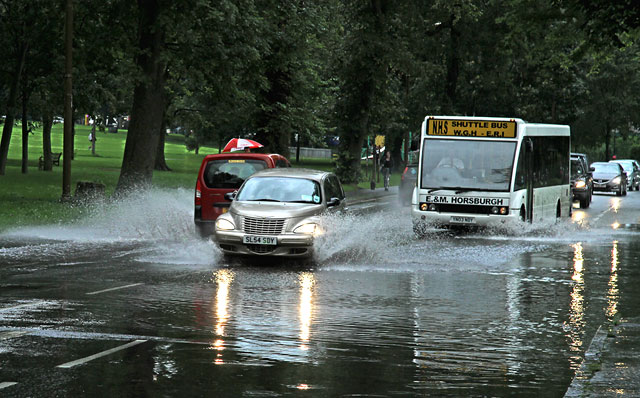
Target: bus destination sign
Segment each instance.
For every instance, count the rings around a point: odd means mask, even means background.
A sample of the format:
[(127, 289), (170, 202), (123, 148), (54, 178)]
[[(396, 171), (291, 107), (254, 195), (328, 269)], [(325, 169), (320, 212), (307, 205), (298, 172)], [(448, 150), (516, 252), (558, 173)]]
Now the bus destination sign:
[(516, 121), (485, 120), (463, 120), (439, 119), (429, 118), (427, 126), (427, 135), (434, 136), (451, 136), (468, 137), (491, 138), (516, 138), (517, 125)]

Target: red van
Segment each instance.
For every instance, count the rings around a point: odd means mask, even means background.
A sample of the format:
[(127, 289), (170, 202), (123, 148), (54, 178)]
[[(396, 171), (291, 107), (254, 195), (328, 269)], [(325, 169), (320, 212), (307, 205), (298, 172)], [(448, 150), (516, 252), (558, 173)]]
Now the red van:
[(290, 163), (283, 155), (240, 152), (207, 155), (203, 160), (197, 178), (195, 192), (195, 205), (194, 220), (197, 232), (205, 238), (214, 232), (214, 223), (218, 216), (226, 212), (231, 202), (223, 198), (225, 194), (237, 190), (247, 177), (260, 170), (268, 168), (285, 167), (291, 167)]

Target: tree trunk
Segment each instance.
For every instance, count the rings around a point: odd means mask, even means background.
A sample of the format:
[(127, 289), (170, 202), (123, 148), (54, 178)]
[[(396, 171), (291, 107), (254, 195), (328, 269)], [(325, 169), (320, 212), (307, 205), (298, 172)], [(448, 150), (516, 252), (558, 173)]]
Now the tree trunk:
[(26, 84), (23, 84), (22, 101), (22, 115), (21, 119), (22, 127), (22, 153), (21, 170), (22, 174), (28, 174), (28, 152), (29, 130), (28, 122), (27, 117), (27, 103)]
[(166, 162), (165, 153), (166, 127), (166, 105), (164, 110), (163, 115), (162, 121), (159, 134), (159, 138), (154, 170), (165, 171), (171, 171), (171, 169)]
[(160, 131), (155, 164), (155, 170), (164, 171), (171, 171), (171, 169), (166, 162), (165, 153), (165, 147), (166, 133), (165, 129), (166, 123), (163, 118), (163, 120)]
[(448, 104), (444, 108), (445, 114), (454, 114), (455, 112), (457, 99), (457, 81), (459, 76), (460, 54), (460, 38), (461, 34), (455, 25), (455, 15), (451, 15), (450, 20), (450, 37), (449, 52), (447, 62), (446, 92), (446, 96), (448, 100)]
[(96, 140), (97, 139), (96, 134), (96, 125), (97, 124), (93, 123), (91, 131), (91, 141), (90, 146), (92, 154), (92, 156), (95, 156)]
[(605, 161), (609, 161), (611, 158), (610, 148), (611, 134), (611, 130), (609, 126), (609, 122), (607, 120), (605, 123)]
[(116, 194), (122, 194), (135, 188), (150, 189), (157, 150), (160, 130), (166, 101), (164, 89), (165, 77), (165, 67), (162, 57), (162, 52), (164, 44), (164, 31), (158, 23), (160, 10), (157, 0), (138, 0), (138, 7), (140, 12), (139, 23), (139, 53), (136, 59), (136, 65), (142, 74), (142, 78), (138, 80), (134, 89), (132, 112), (124, 153), (121, 171), (116, 190)]
[(6, 116), (3, 130), (2, 139), (0, 143), (0, 175), (4, 175), (6, 167), (9, 147), (14, 123), (19, 85), (20, 84), (21, 76), (25, 61), (28, 47), (24, 42), (20, 48), (19, 55), (13, 75), (11, 80), (11, 84), (7, 103)]
[(53, 122), (53, 116), (51, 112), (47, 110), (43, 115), (43, 162), (44, 160), (43, 169), (45, 171), (52, 171), (52, 162), (51, 139), (51, 133)]

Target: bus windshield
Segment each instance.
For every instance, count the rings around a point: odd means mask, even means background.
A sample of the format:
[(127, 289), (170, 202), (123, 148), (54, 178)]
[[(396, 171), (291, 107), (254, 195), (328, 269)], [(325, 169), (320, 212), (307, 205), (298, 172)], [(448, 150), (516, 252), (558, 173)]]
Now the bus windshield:
[(495, 191), (509, 191), (514, 161), (516, 142), (485, 140), (425, 139), (423, 146), (421, 188), (428, 189), (450, 189), (463, 191), (472, 190)]

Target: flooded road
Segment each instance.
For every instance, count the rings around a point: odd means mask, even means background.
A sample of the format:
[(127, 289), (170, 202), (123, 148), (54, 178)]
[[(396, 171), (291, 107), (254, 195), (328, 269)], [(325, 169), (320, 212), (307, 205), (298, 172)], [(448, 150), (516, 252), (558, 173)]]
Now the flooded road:
[(556, 224), (459, 234), (434, 231), (424, 239), (414, 238), (408, 209), (393, 205), (381, 212), (330, 219), (331, 232), (318, 240), (315, 260), (305, 263), (243, 262), (226, 260), (211, 242), (199, 240), (192, 231), (191, 191), (153, 192), (154, 201), (140, 200), (106, 206), (79, 221), (63, 225), (20, 228), (0, 233), (0, 396), (259, 396), (563, 396), (597, 327), (606, 320), (639, 315), (640, 249), (640, 193), (632, 192), (625, 197), (598, 195), (588, 210), (574, 209), (573, 220)]

